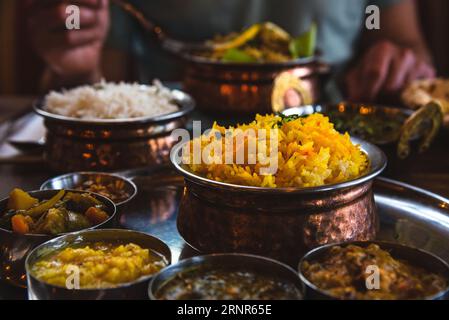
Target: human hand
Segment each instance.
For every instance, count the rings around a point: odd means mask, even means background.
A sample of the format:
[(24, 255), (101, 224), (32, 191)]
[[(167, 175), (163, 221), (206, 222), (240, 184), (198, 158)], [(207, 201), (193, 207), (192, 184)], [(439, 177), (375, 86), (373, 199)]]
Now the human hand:
[(389, 96), (398, 95), (405, 85), (414, 80), (418, 79), (435, 77), (435, 69), (425, 59), (420, 57), (410, 49), (398, 46), (388, 41), (381, 41), (374, 45), (363, 55), (361, 59), (348, 73), (345, 80), (348, 100), (354, 102), (373, 102), (381, 94), (385, 94)]
[(36, 51), (46, 63), (51, 72), (62, 79), (88, 77), (99, 71), (99, 67), (101, 55), (101, 50), (109, 28), (109, 13), (108, 0), (74, 0), (69, 3), (80, 7), (80, 30), (67, 30), (66, 25), (67, 12), (66, 12), (67, 2), (59, 0), (27, 0), (27, 21), (31, 40)]

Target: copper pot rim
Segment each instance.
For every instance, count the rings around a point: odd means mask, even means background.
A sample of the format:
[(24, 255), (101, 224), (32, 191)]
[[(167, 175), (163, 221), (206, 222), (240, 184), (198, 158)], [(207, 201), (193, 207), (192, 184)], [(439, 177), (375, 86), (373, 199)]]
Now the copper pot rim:
[[(195, 101), (190, 95), (180, 90), (171, 90), (175, 98), (174, 101), (179, 107), (177, 111), (153, 117), (141, 117), (117, 119), (82, 119), (60, 115), (46, 111), (44, 105), (45, 97), (42, 97), (36, 100), (33, 104), (33, 108), (34, 112), (46, 120), (63, 123), (69, 125), (73, 125), (77, 126), (81, 125), (92, 126), (115, 126), (128, 125), (151, 124), (158, 124), (182, 118), (193, 111), (195, 107)], [(142, 85), (141, 86), (146, 87), (146, 85)]]
[(287, 61), (275, 62), (227, 62), (209, 58), (197, 55), (187, 53), (180, 56), (187, 62), (204, 65), (220, 67), (253, 68), (281, 68), (298, 66), (311, 64), (319, 61), (318, 57), (320, 56), (316, 55), (309, 57), (293, 59)]
[(387, 157), (381, 149), (375, 145), (359, 138), (351, 137), (352, 142), (360, 145), (362, 150), (368, 157), (370, 164), (370, 168), (364, 174), (357, 178), (340, 183), (331, 184), (315, 187), (305, 187), (301, 188), (291, 187), (275, 188), (250, 186), (240, 185), (212, 180), (198, 175), (191, 172), (182, 166), (177, 160), (179, 154), (182, 148), (186, 144), (178, 144), (170, 151), (170, 162), (179, 173), (183, 175), (185, 180), (197, 184), (212, 188), (234, 192), (243, 192), (269, 194), (307, 194), (322, 193), (351, 188), (371, 181), (381, 173), (387, 167)]

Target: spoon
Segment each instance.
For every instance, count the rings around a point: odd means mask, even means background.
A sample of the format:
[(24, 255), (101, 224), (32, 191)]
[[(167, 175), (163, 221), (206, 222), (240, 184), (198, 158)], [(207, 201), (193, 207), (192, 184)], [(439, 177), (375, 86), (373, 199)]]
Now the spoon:
[(162, 48), (176, 55), (183, 55), (186, 53), (194, 51), (208, 51), (214, 49), (214, 45), (209, 42), (186, 42), (182, 41), (172, 38), (165, 33), (162, 28), (151, 21), (138, 9), (127, 1), (125, 0), (110, 0), (117, 5), (134, 18), (145, 31), (154, 35), (155, 35)]

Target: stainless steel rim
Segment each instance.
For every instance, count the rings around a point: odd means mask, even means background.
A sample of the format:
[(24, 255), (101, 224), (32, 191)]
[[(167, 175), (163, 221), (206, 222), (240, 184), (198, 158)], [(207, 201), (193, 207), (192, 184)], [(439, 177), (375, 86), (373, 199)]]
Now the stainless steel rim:
[[(182, 260), (175, 264), (169, 266), (163, 269), (151, 279), (148, 289), (148, 295), (151, 300), (157, 300), (155, 294), (158, 288), (154, 288), (155, 284), (159, 277), (163, 276), (165, 273), (177, 268), (181, 268), (185, 266), (194, 265), (200, 265), (208, 261), (212, 260), (212, 261), (216, 258), (246, 258), (260, 261), (263, 263), (270, 263), (278, 266), (289, 271), (293, 275), (300, 279), (298, 273), (294, 269), (287, 265), (277, 260), (268, 257), (251, 254), (243, 253), (215, 253), (217, 254), (212, 254), (197, 256)], [(303, 288), (301, 288), (301, 294), (303, 295)]]
[(99, 175), (111, 177), (124, 181), (127, 184), (133, 189), (133, 192), (128, 199), (115, 204), (117, 206), (122, 205), (130, 201), (137, 195), (138, 189), (136, 185), (132, 180), (122, 176), (115, 174), (105, 172), (85, 171), (78, 172), (74, 172), (61, 175), (51, 178), (42, 183), (39, 190), (49, 190), (53, 189), (47, 187), (57, 181), (62, 180), (69, 177), (79, 175)]
[(64, 122), (74, 124), (99, 125), (121, 125), (159, 123), (168, 121), (183, 117), (190, 113), (195, 108), (195, 102), (191, 96), (179, 90), (173, 90), (173, 94), (175, 97), (175, 101), (180, 108), (178, 111), (154, 117), (143, 117), (119, 119), (94, 119), (90, 120), (74, 118), (55, 114), (45, 110), (43, 104), (43, 98), (38, 100), (33, 104), (33, 108), (36, 113), (46, 119), (60, 122)]
[[(324, 290), (318, 287), (307, 279), (304, 275), (302, 271), (302, 264), (307, 260), (313, 255), (320, 252), (325, 251), (332, 247), (339, 246), (346, 246), (352, 244), (358, 244), (362, 243), (367, 244), (378, 244), (382, 249), (382, 246), (387, 246), (401, 248), (405, 248), (415, 250), (435, 260), (438, 260), (449, 272), (449, 265), (442, 259), (436, 255), (425, 250), (416, 247), (408, 246), (397, 243), (386, 241), (381, 241), (376, 240), (372, 241), (363, 241), (345, 242), (333, 244), (328, 244), (320, 246), (311, 250), (303, 256), (298, 264), (298, 274), (300, 278), (304, 285), (318, 292), (324, 296), (326, 296), (332, 299), (340, 299), (329, 294)], [(435, 294), (424, 298), (426, 300), (434, 300), (439, 298), (443, 296), (449, 289), (449, 283), (446, 289)]]
[[(44, 283), (48, 286), (63, 289), (67, 288), (46, 283), (36, 278), (30, 271), (30, 265), (29, 260), (37, 251), (46, 246), (50, 246), (54, 243), (60, 241), (65, 238), (70, 237), (74, 237), (81, 236), (85, 234), (94, 233), (110, 232), (126, 234), (138, 234), (143, 236), (150, 237), (159, 242), (167, 249), (170, 254), (168, 261), (168, 265), (172, 264), (171, 263), (171, 251), (167, 244), (160, 239), (156, 237), (146, 233), (138, 231), (125, 229), (100, 229), (96, 230), (84, 230), (66, 234), (62, 235), (58, 237), (45, 242), (35, 248), (30, 252), (26, 258), (25, 263), (25, 268), (27, 276), (32, 277), (35, 281)], [(93, 288), (77, 289), (83, 291), (111, 290), (117, 290), (115, 289), (125, 288), (133, 285), (147, 281), (157, 275), (157, 273), (140, 278), (136, 281), (121, 284), (118, 286), (110, 288)], [(164, 254), (157, 252), (162, 255)]]
[(278, 194), (281, 193), (294, 193), (307, 194), (321, 192), (326, 192), (351, 187), (370, 181), (380, 174), (385, 168), (387, 164), (387, 158), (383, 151), (375, 145), (361, 139), (355, 138), (351, 138), (352, 143), (360, 144), (363, 152), (368, 156), (370, 163), (370, 169), (363, 175), (356, 179), (344, 182), (343, 183), (331, 184), (318, 187), (302, 188), (277, 188), (261, 187), (247, 186), (228, 183), (215, 181), (195, 174), (182, 167), (182, 166), (177, 160), (179, 154), (184, 144), (179, 144), (174, 147), (170, 154), (170, 160), (174, 167), (187, 179), (192, 182), (228, 190), (247, 192), (270, 193)]
[[(113, 210), (109, 218), (105, 221), (100, 224), (81, 230), (75, 232), (93, 231), (115, 219), (117, 211), (117, 205), (111, 200), (99, 194), (92, 192), (84, 192), (79, 190), (65, 189), (65, 191), (79, 193), (87, 193), (92, 194), (101, 199), (101, 201), (109, 204)], [(41, 238), (46, 238), (51, 237), (51, 235), (43, 234), (23, 234), (22, 237)], [(37, 192), (54, 191), (58, 191), (62, 189), (48, 189), (46, 190), (39, 190), (27, 191), (32, 194)], [(11, 230), (8, 230), (0, 227), (0, 232), (5, 232), (9, 234), (15, 233)], [(69, 231), (68, 233), (64, 233), (54, 236), (57, 238), (62, 237), (66, 235), (71, 234)], [(2, 202), (6, 201), (9, 197), (0, 200)]]

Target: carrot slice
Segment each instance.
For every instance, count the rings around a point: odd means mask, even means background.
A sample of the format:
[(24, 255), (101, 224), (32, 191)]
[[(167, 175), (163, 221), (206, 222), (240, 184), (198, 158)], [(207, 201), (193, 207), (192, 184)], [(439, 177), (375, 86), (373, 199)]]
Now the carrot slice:
[(11, 222), (13, 231), (18, 233), (23, 234), (29, 233), (30, 228), (26, 220), (25, 216), (18, 214), (16, 215), (15, 215), (11, 218)]
[(100, 224), (101, 223), (105, 221), (109, 218), (109, 215), (105, 212), (102, 210), (95, 207), (91, 207), (87, 209), (85, 213), (86, 218), (94, 225)]

